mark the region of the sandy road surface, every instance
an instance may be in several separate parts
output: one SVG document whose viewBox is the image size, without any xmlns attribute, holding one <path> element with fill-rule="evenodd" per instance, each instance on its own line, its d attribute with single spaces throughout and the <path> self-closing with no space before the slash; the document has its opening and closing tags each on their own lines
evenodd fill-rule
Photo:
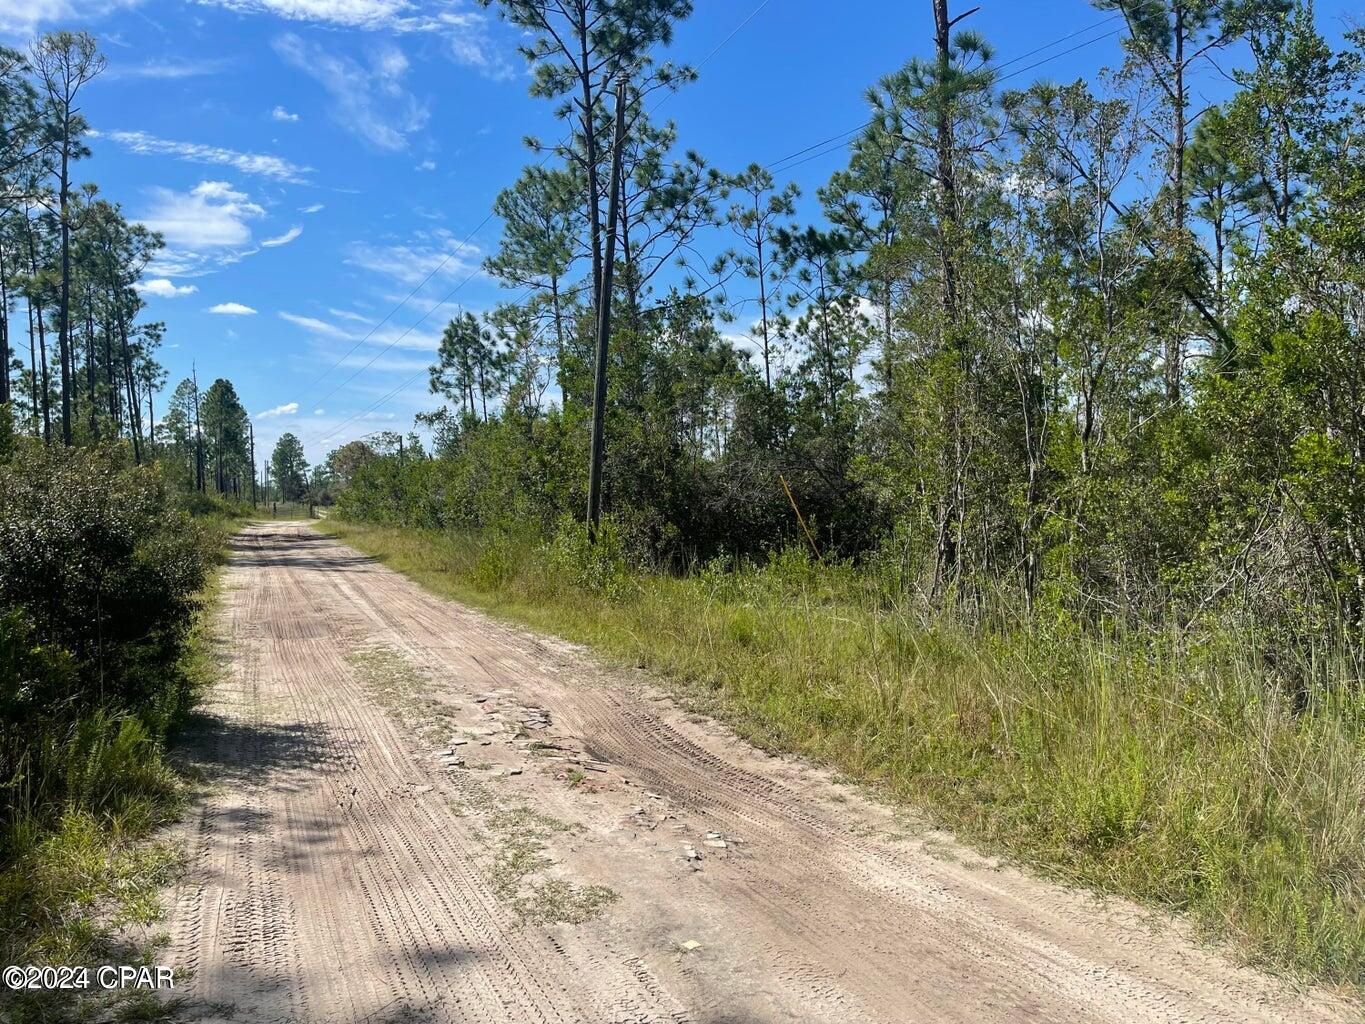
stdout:
<svg viewBox="0 0 1365 1024">
<path fill-rule="evenodd" d="M 236 538 L 222 616 L 229 668 L 188 751 L 217 782 L 185 825 L 191 870 L 173 895 L 170 962 L 194 974 L 179 987 L 192 1019 L 250 1022 L 924 1022 L 1206 1022 L 1284 1024 L 1351 1019 L 1351 1010 L 1325 997 L 1296 993 L 1200 950 L 1179 930 L 992 863 L 800 764 L 756 752 L 713 723 L 680 710 L 640 680 L 604 670 L 569 645 L 526 634 L 439 598 L 302 524 L 254 525 Z"/>
</svg>

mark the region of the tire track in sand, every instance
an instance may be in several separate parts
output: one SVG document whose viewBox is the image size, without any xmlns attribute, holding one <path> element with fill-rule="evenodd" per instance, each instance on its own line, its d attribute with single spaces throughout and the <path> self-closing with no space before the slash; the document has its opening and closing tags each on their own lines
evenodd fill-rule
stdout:
<svg viewBox="0 0 1365 1024">
<path fill-rule="evenodd" d="M 962 864 L 966 852 L 939 835 L 932 843 L 888 836 L 889 812 L 837 791 L 820 772 L 757 753 L 715 724 L 684 714 L 630 675 L 607 671 L 571 646 L 525 633 L 438 598 L 302 524 L 258 524 L 237 537 L 223 617 L 231 666 L 192 749 L 224 782 L 186 823 L 192 872 L 177 892 L 172 932 L 175 961 L 198 971 L 187 987 L 201 1018 L 273 1021 L 844 1021 L 1282 1024 L 1349 1020 L 1352 1009 L 1324 994 L 1297 992 L 1199 948 L 1179 925 L 1145 923 L 1131 906 L 1097 901 L 1015 871 Z M 550 878 L 610 886 L 622 897 L 598 919 L 576 925 L 526 921 L 489 880 L 496 844 L 468 802 L 475 791 L 496 808 L 529 805 L 575 827 L 549 841 Z M 423 698 L 500 777 L 482 783 L 478 764 L 441 772 L 415 729 L 376 703 L 346 656 L 360 649 L 390 650 L 421 670 Z M 519 717 L 527 706 L 547 712 L 536 737 L 600 763 L 587 785 L 566 785 L 564 764 L 534 757 Z M 679 851 L 709 834 L 743 838 L 690 864 Z"/>
</svg>

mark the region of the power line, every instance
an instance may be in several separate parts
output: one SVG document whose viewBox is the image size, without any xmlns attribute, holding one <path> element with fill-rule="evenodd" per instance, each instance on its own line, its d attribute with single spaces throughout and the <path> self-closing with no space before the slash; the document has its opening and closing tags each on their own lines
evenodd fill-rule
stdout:
<svg viewBox="0 0 1365 1024">
<path fill-rule="evenodd" d="M 869 127 L 874 121 L 870 120 L 859 125 L 819 142 L 807 146 L 770 163 L 767 167 L 771 171 L 786 171 L 842 147 L 849 136 L 853 135 Z M 1120 15 L 1114 14 L 1092 24 L 1069 33 L 988 69 L 981 69 L 972 74 L 989 74 L 993 76 L 999 71 L 1115 21 Z M 321 444 L 337 436 L 351 423 L 377 409 L 391 400 L 418 380 L 428 369 L 424 369 L 414 374 L 363 410 L 354 414 L 324 434 L 308 440 L 306 444 Z M 1122 27 L 1078 43 L 1071 47 L 1011 72 L 1007 75 L 991 78 L 992 83 L 998 83 L 1028 72 L 1121 32 Z M 460 282 L 438 303 L 429 310 L 401 335 L 378 353 L 364 366 L 325 397 L 329 397 L 348 384 L 425 320 L 433 310 L 442 306 L 461 288 L 477 274 L 476 270 Z M 696 66 L 700 67 L 708 61 L 762 10 L 767 6 L 770 0 L 764 0 Z M 429 281 L 435 270 L 407 297 L 409 298 Z M 475 233 L 493 217 L 491 212 L 475 229 Z M 528 289 L 517 301 L 529 294 L 532 289 Z M 548 154 L 542 158 L 541 165 L 548 159 Z M 793 159 L 797 157 L 804 157 L 798 161 Z M 667 99 L 667 95 L 659 101 Z"/>
<path fill-rule="evenodd" d="M 780 173 L 839 148 L 848 137 L 869 128 L 875 123 L 875 119 L 870 119 L 856 126 L 770 162 L 766 167 L 770 172 Z M 971 73 L 967 76 L 980 75 L 986 78 L 1014 64 L 1111 23 L 1122 15 L 1114 14 L 1006 61 Z M 1084 41 L 1072 47 L 1005 75 L 991 78 L 992 84 L 1005 81 L 1117 34 L 1122 31 L 1122 27 Z M 822 150 L 802 160 L 793 160 L 817 149 Z"/>
<path fill-rule="evenodd" d="M 698 70 L 707 63 L 760 13 L 768 6 L 770 0 L 763 0 L 750 13 L 746 18 L 742 21 L 703 58 L 698 64 L 694 66 L 694 70 Z"/>
<path fill-rule="evenodd" d="M 312 388 L 346 360 L 362 345 L 389 319 L 410 300 L 457 254 L 458 250 L 450 253 L 392 310 L 316 381 L 309 387 Z M 430 309 L 415 323 L 381 350 L 366 364 L 317 402 L 325 401 L 367 369 L 427 318 L 433 310 L 442 306 L 477 274 L 475 270 L 458 284 L 435 306 Z M 707 63 L 766 8 L 772 0 L 763 0 L 694 67 L 698 70 Z M 366 415 L 417 380 L 422 370 L 378 402 L 358 415 Z M 461 250 L 495 216 L 491 210 L 461 244 Z M 328 434 L 306 443 L 318 443 L 329 440 L 343 427 L 353 421 L 357 416 L 352 416 Z M 652 109 L 656 110 L 672 93 L 660 98 Z M 547 152 L 537 166 L 543 166 L 551 153 Z"/>
<path fill-rule="evenodd" d="M 396 305 L 341 357 L 308 385 L 304 393 L 306 395 L 364 344 L 396 313 L 402 308 L 456 256 L 468 245 L 474 236 L 493 216 L 491 211 L 470 233 L 457 249 L 450 252 Z M 318 402 L 323 400 L 336 392 L 334 390 Z"/>
<path fill-rule="evenodd" d="M 870 127 L 875 123 L 873 119 L 833 137 L 790 156 L 784 160 L 769 166 L 770 172 L 785 173 L 803 164 L 843 148 L 849 136 L 854 135 Z M 1002 82 L 1035 69 L 1053 60 L 1117 34 L 1122 29 L 1116 29 L 1016 71 L 992 80 L 996 83 Z M 791 156 L 797 156 L 818 148 L 818 151 L 800 159 L 792 160 Z"/>
</svg>

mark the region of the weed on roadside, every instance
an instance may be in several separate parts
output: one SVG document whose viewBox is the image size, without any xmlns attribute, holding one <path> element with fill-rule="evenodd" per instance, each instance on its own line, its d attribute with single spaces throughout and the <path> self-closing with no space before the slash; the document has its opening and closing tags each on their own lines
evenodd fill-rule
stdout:
<svg viewBox="0 0 1365 1024">
<path fill-rule="evenodd" d="M 930 821 L 989 852 L 1003 851 L 1064 881 L 1189 915 L 1211 938 L 1230 939 L 1248 962 L 1344 985 L 1365 985 L 1365 709 L 1357 665 L 1327 656 L 1315 670 L 1325 681 L 1304 703 L 1266 674 L 1255 640 L 1232 629 L 1192 645 L 1178 633 L 1092 635 L 1047 622 L 979 625 L 890 603 L 875 579 L 844 565 L 823 566 L 787 554 L 764 566 L 732 566 L 685 578 L 636 572 L 630 582 L 582 578 L 569 544 L 552 556 L 533 544 L 499 549 L 495 586 L 472 572 L 484 544 L 482 537 L 329 522 L 325 528 L 434 591 L 583 644 L 628 666 L 646 667 L 671 686 L 685 706 L 710 712 L 761 748 L 806 754 L 900 803 L 924 809 Z M 603 593 L 602 580 L 631 595 L 627 602 Z"/>
<path fill-rule="evenodd" d="M 491 814 L 486 823 L 497 845 L 492 868 L 492 880 L 495 893 L 512 906 L 524 920 L 540 924 L 555 923 L 581 924 L 596 918 L 604 908 L 620 898 L 614 890 L 600 885 L 580 885 L 562 878 L 537 878 L 554 864 L 547 854 L 545 840 L 555 833 L 572 831 L 573 827 L 523 806 Z"/>
</svg>

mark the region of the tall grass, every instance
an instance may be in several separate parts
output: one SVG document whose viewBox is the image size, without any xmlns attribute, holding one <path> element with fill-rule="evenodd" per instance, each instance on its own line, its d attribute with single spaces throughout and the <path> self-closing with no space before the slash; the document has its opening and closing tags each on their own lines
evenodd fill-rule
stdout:
<svg viewBox="0 0 1365 1024">
<path fill-rule="evenodd" d="M 758 566 L 707 567 L 685 578 L 635 573 L 606 545 L 593 553 L 571 538 L 547 546 L 530 537 L 445 535 L 329 521 L 322 527 L 439 592 L 590 645 L 603 653 L 652 668 L 760 745 L 808 754 L 900 800 L 911 801 L 966 839 L 1004 850 L 1063 879 L 1188 914 L 1210 932 L 1231 940 L 1249 961 L 1351 986 L 1365 984 L 1365 710 L 1359 665 L 1342 650 L 1326 650 L 1311 668 L 1312 686 L 1287 692 L 1268 671 L 1252 634 L 1228 627 L 1185 636 L 1179 631 L 1084 631 L 1063 616 L 955 616 L 903 599 L 874 572 L 813 564 L 797 552 Z"/>
<path fill-rule="evenodd" d="M 159 891 L 173 876 L 181 859 L 173 844 L 153 838 L 154 830 L 176 818 L 184 797 L 184 783 L 166 757 L 166 743 L 217 669 L 210 622 L 217 586 L 211 582 L 195 599 L 192 616 L 170 662 L 147 660 L 140 669 L 142 700 L 130 702 L 79 700 L 41 708 L 41 713 L 3 731 L 5 776 L 0 815 L 0 965 L 121 963 L 144 954 L 116 937 L 125 925 L 149 925 L 160 916 Z M 39 644 L 16 609 L 6 609 L 0 621 L 0 670 L 35 682 L 46 676 L 52 693 L 81 692 L 65 683 L 67 676 L 86 686 L 92 670 L 53 643 Z M 116 996 L 53 992 L 0 993 L 0 1018 L 15 1021 L 58 1021 L 146 1011 L 161 1020 L 158 1003 Z M 195 516 L 195 543 L 221 561 L 227 538 L 240 524 L 241 507 L 214 498 L 187 503 Z"/>
</svg>

